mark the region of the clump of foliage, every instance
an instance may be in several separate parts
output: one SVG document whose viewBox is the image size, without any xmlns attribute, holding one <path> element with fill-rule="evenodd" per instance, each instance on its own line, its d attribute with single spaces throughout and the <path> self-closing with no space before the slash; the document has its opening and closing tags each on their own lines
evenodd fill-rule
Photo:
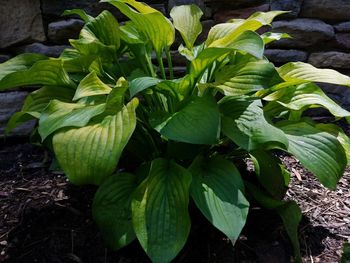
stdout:
<svg viewBox="0 0 350 263">
<path fill-rule="evenodd" d="M 333 124 L 318 124 L 303 114 L 308 108 L 323 107 L 337 118 L 348 118 L 350 114 L 325 95 L 314 82 L 322 82 L 350 86 L 350 78 L 331 69 L 318 69 L 306 63 L 296 62 L 276 67 L 263 56 L 265 44 L 288 36 L 277 33 L 266 33 L 259 35 L 255 31 L 271 22 L 282 11 L 258 12 L 246 19 L 234 19 L 212 27 L 205 41 L 197 45 L 196 39 L 201 32 L 201 10 L 195 5 L 177 6 L 171 12 L 172 21 L 153 8 L 133 0 L 105 0 L 119 9 L 130 20 L 121 26 L 109 11 L 105 11 L 94 18 L 79 10 L 70 10 L 65 14 L 78 14 L 86 22 L 78 39 L 70 40 L 72 48 L 64 51 L 58 59 L 35 54 L 22 54 L 0 65 L 0 90 L 21 86 L 41 86 L 28 96 L 21 111 L 13 115 L 8 124 L 7 131 L 30 119 L 38 119 L 38 125 L 33 134 L 33 138 L 40 138 L 42 144 L 52 149 L 59 165 L 72 183 L 79 185 L 88 184 L 98 185 L 92 208 L 94 218 L 109 245 L 116 250 L 137 239 L 153 262 L 169 262 L 179 253 L 186 241 L 192 224 L 188 209 L 190 198 L 207 219 L 234 243 L 245 224 L 249 209 L 249 200 L 255 199 L 264 207 L 275 210 L 281 216 L 294 248 L 296 259 L 300 261 L 297 227 L 302 215 L 295 202 L 283 200 L 291 176 L 273 151 L 280 150 L 292 154 L 328 188 L 334 189 L 349 160 L 349 139 L 339 127 Z M 175 76 L 170 49 L 175 40 L 175 29 L 179 32 L 183 41 L 177 51 L 187 59 L 187 71 L 181 76 Z M 248 175 L 234 165 L 249 157 L 254 164 L 255 172 Z"/>
</svg>

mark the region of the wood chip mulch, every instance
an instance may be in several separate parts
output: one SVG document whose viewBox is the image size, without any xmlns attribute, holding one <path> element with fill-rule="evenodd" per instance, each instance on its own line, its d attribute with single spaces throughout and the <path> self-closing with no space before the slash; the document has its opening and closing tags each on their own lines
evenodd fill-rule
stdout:
<svg viewBox="0 0 350 263">
<path fill-rule="evenodd" d="M 98 232 L 91 219 L 89 204 L 94 191 L 82 194 L 68 183 L 63 174 L 48 172 L 48 162 L 41 148 L 25 144 L 0 148 L 0 262 L 35 262 L 25 260 L 26 256 L 33 252 L 39 244 L 43 248 L 36 251 L 43 251 L 56 236 L 47 237 L 48 233 L 40 233 L 41 226 L 45 227 L 54 233 L 64 233 L 63 237 L 68 244 L 58 242 L 62 249 L 57 248 L 57 253 L 64 251 L 70 251 L 65 255 L 66 260 L 56 260 L 50 259 L 35 261 L 39 262 L 101 262 L 94 260 L 93 250 L 89 249 L 90 261 L 79 260 L 76 256 L 78 248 L 83 252 L 86 247 L 94 247 L 101 242 Z M 347 168 L 335 191 L 331 191 L 320 185 L 313 175 L 303 169 L 297 160 L 284 154 L 281 158 L 286 165 L 292 175 L 291 186 L 287 193 L 287 198 L 294 200 L 300 205 L 303 213 L 303 220 L 300 227 L 299 233 L 303 258 L 304 262 L 323 262 L 328 263 L 339 262 L 341 256 L 343 243 L 350 241 L 350 168 Z M 102 262 L 122 262 L 120 261 L 104 261 L 105 248 L 101 246 L 96 258 L 102 258 Z M 81 236 L 86 235 L 85 239 L 74 237 L 72 230 L 80 232 Z M 16 256 L 22 259 L 11 261 L 11 256 Z M 80 195 L 85 195 L 86 199 L 76 199 Z M 36 231 L 31 230 L 35 222 Z M 257 262 L 257 261 L 241 261 L 236 262 Z M 34 219 L 35 215 L 42 215 Z M 57 247 L 57 243 L 51 246 Z M 19 251 L 24 255 L 18 255 Z M 62 255 L 56 255 L 58 259 Z M 40 253 L 35 256 L 40 257 Z M 214 261 L 220 263 L 223 261 Z M 21 244 L 20 248 L 16 247 Z"/>
</svg>

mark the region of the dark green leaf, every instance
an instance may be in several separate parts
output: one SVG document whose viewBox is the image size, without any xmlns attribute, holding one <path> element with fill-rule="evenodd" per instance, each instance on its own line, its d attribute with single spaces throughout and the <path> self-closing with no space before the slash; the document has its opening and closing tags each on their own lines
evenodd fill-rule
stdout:
<svg viewBox="0 0 350 263">
<path fill-rule="evenodd" d="M 102 233 L 104 239 L 111 248 L 117 250 L 127 245 L 136 238 L 133 228 L 131 216 L 131 197 L 133 192 L 137 186 L 137 179 L 135 175 L 127 173 L 118 173 L 120 174 L 113 175 L 106 179 L 102 185 L 99 188 L 95 195 L 92 206 L 92 211 L 93 217 L 99 228 Z"/>
<path fill-rule="evenodd" d="M 188 213 L 189 193 L 189 189 L 191 181 L 191 174 L 185 169 L 174 162 L 163 159 L 157 159 L 152 162 L 150 171 L 148 176 L 140 185 L 136 190 L 132 202 L 132 213 L 134 229 L 137 237 L 141 245 L 153 262 L 158 263 L 169 262 L 175 257 L 185 244 L 190 230 L 190 218 Z"/>
<path fill-rule="evenodd" d="M 287 151 L 294 155 L 301 163 L 306 168 L 316 175 L 322 184 L 327 187 L 334 190 L 337 183 L 343 174 L 347 162 L 346 155 L 342 146 L 336 137 L 329 133 L 323 131 L 304 122 L 292 123 L 289 122 L 279 123 L 280 128 L 285 133 L 289 141 L 289 143 Z"/>
<path fill-rule="evenodd" d="M 232 97 L 227 97 L 220 101 L 220 110 L 225 116 L 222 120 L 222 127 L 223 133 L 241 147 L 249 151 L 260 149 L 285 148 L 285 150 L 288 146 L 288 139 L 282 131 L 274 126 L 265 118 L 260 100 L 254 100 Z"/>
<path fill-rule="evenodd" d="M 217 74 L 214 83 L 210 84 L 210 86 L 213 86 L 224 92 L 225 95 L 230 95 L 235 96 L 247 94 L 256 91 L 269 88 L 278 83 L 283 81 L 279 76 L 273 64 L 265 61 L 259 61 L 257 62 L 249 62 L 244 65 L 239 64 L 226 66 L 221 69 Z"/>
<path fill-rule="evenodd" d="M 228 238 L 234 242 L 237 240 L 242 229 L 245 224 L 249 208 L 249 204 L 244 195 L 244 185 L 238 170 L 236 168 L 232 163 L 218 156 L 210 159 L 206 159 L 202 157 L 197 157 L 188 170 L 192 173 L 191 195 L 197 206 L 208 220 L 217 228 L 225 234 Z"/>
<path fill-rule="evenodd" d="M 285 182 L 284 173 L 285 173 L 284 169 L 281 164 L 281 161 L 276 157 L 271 155 L 271 153 L 262 150 L 260 151 L 254 151 L 250 153 L 250 155 L 254 163 L 255 171 L 259 181 L 268 193 L 275 198 L 282 199 L 286 193 L 287 189 Z"/>
<path fill-rule="evenodd" d="M 168 139 L 181 142 L 185 142 L 195 144 L 212 144 L 217 142 L 220 134 L 220 113 L 215 99 L 211 96 L 207 96 L 205 97 L 195 97 L 188 101 L 183 108 L 169 117 L 155 128 L 159 132 Z"/>
</svg>

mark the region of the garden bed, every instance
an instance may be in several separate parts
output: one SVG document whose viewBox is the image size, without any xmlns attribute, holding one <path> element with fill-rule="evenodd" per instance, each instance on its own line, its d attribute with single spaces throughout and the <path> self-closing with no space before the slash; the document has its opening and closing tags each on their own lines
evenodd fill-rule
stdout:
<svg viewBox="0 0 350 263">
<path fill-rule="evenodd" d="M 150 262 L 136 241 L 119 252 L 112 252 L 104 246 L 100 234 L 91 217 L 90 206 L 96 187 L 79 187 L 71 185 L 61 173 L 49 172 L 50 156 L 46 151 L 39 147 L 23 142 L 5 142 L 0 149 L 0 262 L 48 262 L 52 263 L 69 262 L 110 262 L 126 263 L 133 262 Z M 304 216 L 300 228 L 300 238 L 304 262 L 339 262 L 343 242 L 350 239 L 350 168 L 347 169 L 335 192 L 330 191 L 320 185 L 318 181 L 301 167 L 298 161 L 283 154 L 282 159 L 292 173 L 292 186 L 287 194 L 287 198 L 295 200 L 301 207 Z M 292 252 L 289 241 L 279 217 L 272 212 L 258 208 L 253 205 L 246 225 L 234 248 L 228 240 L 211 226 L 195 209 L 191 207 L 192 227 L 190 237 L 185 247 L 175 260 L 177 262 L 290 262 L 292 258 Z"/>
</svg>

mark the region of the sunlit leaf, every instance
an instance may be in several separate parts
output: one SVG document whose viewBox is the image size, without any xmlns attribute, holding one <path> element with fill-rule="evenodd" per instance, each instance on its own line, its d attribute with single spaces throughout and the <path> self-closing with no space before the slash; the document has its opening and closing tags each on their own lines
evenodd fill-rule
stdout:
<svg viewBox="0 0 350 263">
<path fill-rule="evenodd" d="M 130 138 L 136 126 L 136 115 L 135 110 L 138 104 L 138 100 L 134 99 L 115 115 L 106 116 L 101 122 L 88 124 L 89 125 L 79 128 L 68 128 L 62 129 L 55 133 L 53 137 L 53 145 L 55 154 L 59 164 L 71 182 L 75 184 L 93 184 L 100 185 L 106 178 L 112 174 L 116 167 L 120 156 L 123 150 Z"/>
<path fill-rule="evenodd" d="M 200 22 L 200 18 L 204 14 L 198 6 L 191 4 L 193 5 L 186 5 L 176 6 L 171 10 L 170 15 L 172 17 L 174 26 L 180 33 L 185 43 L 187 48 L 192 49 L 195 42 L 202 30 L 202 26 Z"/>
</svg>

